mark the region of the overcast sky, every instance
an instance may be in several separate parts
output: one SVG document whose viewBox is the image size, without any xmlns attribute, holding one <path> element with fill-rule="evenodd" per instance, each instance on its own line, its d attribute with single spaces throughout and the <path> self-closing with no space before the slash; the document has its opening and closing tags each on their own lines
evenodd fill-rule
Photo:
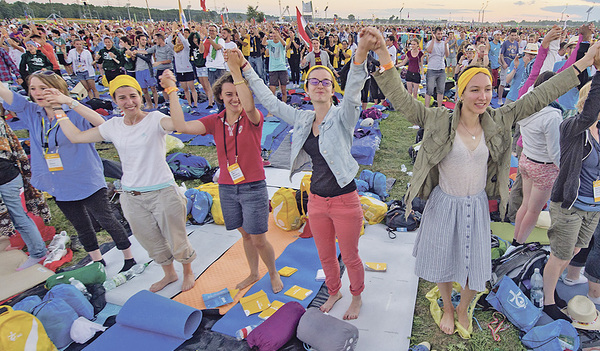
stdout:
<svg viewBox="0 0 600 351">
<path fill-rule="evenodd" d="M 476 21 L 480 18 L 481 10 L 487 2 L 487 6 L 483 14 L 485 21 L 530 20 L 559 20 L 564 10 L 564 19 L 581 20 L 586 20 L 586 12 L 590 7 L 595 6 L 590 13 L 590 20 L 600 20 L 600 6 L 596 6 L 597 0 L 572 0 L 567 2 L 558 0 L 447 0 L 430 0 L 416 1 L 390 0 L 319 0 L 312 3 L 318 17 L 331 17 L 335 14 L 342 18 L 346 18 L 350 13 L 361 19 L 371 19 L 373 16 L 386 19 L 393 15 L 406 19 L 445 19 L 453 21 Z M 278 15 L 280 11 L 279 0 L 226 1 L 222 0 L 206 0 L 206 4 L 209 9 L 218 11 L 227 6 L 230 12 L 246 12 L 247 5 L 258 6 L 258 10 L 271 15 Z M 147 0 L 150 8 L 164 9 L 177 7 L 176 1 L 152 0 Z M 124 6 L 128 0 L 90 0 L 89 3 L 98 6 L 103 6 L 109 4 L 113 6 Z M 295 6 L 301 7 L 301 1 L 280 0 L 282 10 L 289 6 L 291 14 L 295 16 Z M 183 8 L 190 4 L 193 9 L 200 9 L 200 0 L 181 0 Z M 145 7 L 145 0 L 129 0 L 133 6 Z M 54 2 L 75 3 L 75 0 L 51 0 Z M 407 4 L 400 13 L 403 4 Z"/>
</svg>

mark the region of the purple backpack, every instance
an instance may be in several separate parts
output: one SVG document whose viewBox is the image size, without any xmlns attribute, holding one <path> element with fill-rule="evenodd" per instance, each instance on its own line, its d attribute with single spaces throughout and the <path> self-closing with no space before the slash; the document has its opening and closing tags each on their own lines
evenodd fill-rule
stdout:
<svg viewBox="0 0 600 351">
<path fill-rule="evenodd" d="M 371 118 L 374 120 L 381 119 L 382 117 L 382 112 L 378 109 L 376 107 L 372 107 L 366 109 L 361 112 L 361 117 L 362 119 Z"/>
<path fill-rule="evenodd" d="M 251 348 L 255 347 L 261 351 L 276 351 L 288 342 L 296 334 L 296 330 L 301 317 L 305 312 L 304 307 L 297 302 L 292 301 L 285 304 L 266 320 L 261 324 L 250 332 L 246 340 Z"/>
</svg>

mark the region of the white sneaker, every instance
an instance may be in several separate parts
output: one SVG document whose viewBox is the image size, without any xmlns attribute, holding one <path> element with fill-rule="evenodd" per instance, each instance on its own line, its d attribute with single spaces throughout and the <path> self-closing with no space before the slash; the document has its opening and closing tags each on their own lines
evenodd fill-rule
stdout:
<svg viewBox="0 0 600 351">
<path fill-rule="evenodd" d="M 503 257 L 507 256 L 518 248 L 518 246 L 514 246 L 510 245 L 507 249 L 505 253 L 501 256 Z"/>
<path fill-rule="evenodd" d="M 64 249 L 69 246 L 70 240 L 71 242 L 69 235 L 65 232 L 67 231 L 61 231 L 60 233 L 55 235 L 52 240 L 50 244 L 48 246 L 48 251 L 52 252 L 56 250 L 57 249 Z"/>
<path fill-rule="evenodd" d="M 57 249 L 48 254 L 42 265 L 46 265 L 53 262 L 58 261 L 64 257 L 67 253 L 67 249 Z"/>
<path fill-rule="evenodd" d="M 573 280 L 566 277 L 566 276 L 562 278 L 563 283 L 568 286 L 572 286 L 582 284 L 584 284 L 588 282 L 588 279 L 584 276 L 580 274 L 578 278 L 579 279 Z"/>
</svg>

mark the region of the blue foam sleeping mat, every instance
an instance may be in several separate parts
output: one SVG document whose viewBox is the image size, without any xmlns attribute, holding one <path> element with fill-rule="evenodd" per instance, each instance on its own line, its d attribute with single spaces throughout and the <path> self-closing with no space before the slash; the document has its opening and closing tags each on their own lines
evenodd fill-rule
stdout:
<svg viewBox="0 0 600 351">
<path fill-rule="evenodd" d="M 261 279 L 244 295 L 248 296 L 262 290 L 267 293 L 270 303 L 276 300 L 286 303 L 290 301 L 296 301 L 306 308 L 316 295 L 323 283 L 315 281 L 315 277 L 317 272 L 321 267 L 316 248 L 313 238 L 300 238 L 287 246 L 287 247 L 276 261 L 276 267 L 278 270 L 286 266 L 297 268 L 299 270 L 289 277 L 281 277 L 284 285 L 283 289 L 279 294 L 274 294 L 271 287 L 269 275 L 267 274 Z M 251 315 L 247 317 L 244 312 L 239 302 L 230 310 L 212 327 L 212 331 L 222 333 L 231 336 L 235 336 L 236 331 L 247 326 L 260 324 L 263 321 L 258 317 L 258 313 Z M 285 295 L 283 293 L 295 285 L 314 291 L 308 297 L 301 301 Z"/>
</svg>

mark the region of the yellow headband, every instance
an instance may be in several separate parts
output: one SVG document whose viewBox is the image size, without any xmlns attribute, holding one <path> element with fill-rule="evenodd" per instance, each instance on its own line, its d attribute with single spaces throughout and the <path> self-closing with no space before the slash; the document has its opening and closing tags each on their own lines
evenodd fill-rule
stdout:
<svg viewBox="0 0 600 351">
<path fill-rule="evenodd" d="M 331 74 L 333 82 L 334 91 L 339 93 L 343 93 L 339 85 L 338 84 L 334 74 L 331 69 L 326 66 L 320 65 L 315 65 L 309 69 L 306 75 L 307 80 L 306 78 L 305 82 L 304 87 L 305 92 L 308 92 L 308 78 L 311 72 L 316 69 L 324 69 L 328 71 Z"/>
<path fill-rule="evenodd" d="M 489 77 L 491 81 L 493 80 L 491 75 L 488 69 L 481 67 L 477 67 L 475 68 L 471 68 L 463 72 L 460 76 L 457 83 L 457 89 L 458 97 L 460 98 L 466 87 L 468 83 L 476 74 L 480 73 L 484 73 Z"/>
<path fill-rule="evenodd" d="M 114 94 L 117 89 L 124 86 L 128 86 L 133 88 L 137 90 L 142 95 L 142 91 L 141 87 L 137 81 L 137 80 L 132 77 L 128 75 L 119 75 L 110 82 L 109 87 L 109 92 L 112 97 L 114 97 Z"/>
</svg>

